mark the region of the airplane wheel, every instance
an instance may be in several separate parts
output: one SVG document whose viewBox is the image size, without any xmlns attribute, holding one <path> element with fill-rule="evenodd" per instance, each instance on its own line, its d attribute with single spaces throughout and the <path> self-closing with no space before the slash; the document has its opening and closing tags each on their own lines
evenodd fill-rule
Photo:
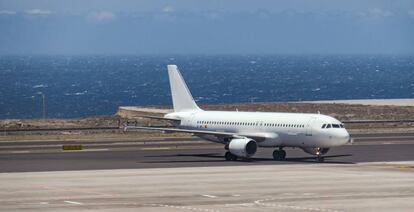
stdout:
<svg viewBox="0 0 414 212">
<path fill-rule="evenodd" d="M 324 162 L 324 158 L 322 157 L 318 157 L 317 160 L 317 162 L 322 163 Z"/>
<path fill-rule="evenodd" d="M 232 154 L 233 153 L 227 152 L 226 151 L 225 156 L 226 161 L 233 161 L 237 160 L 237 156 Z"/>
<path fill-rule="evenodd" d="M 281 160 L 284 160 L 286 157 L 286 151 L 282 150 L 280 150 L 280 156 Z"/>
<path fill-rule="evenodd" d="M 230 161 L 232 158 L 232 154 L 230 152 L 226 152 L 225 155 L 225 157 L 226 161 Z"/>
<path fill-rule="evenodd" d="M 274 150 L 273 153 L 273 159 L 275 160 L 279 160 L 279 151 L 278 150 Z"/>
<path fill-rule="evenodd" d="M 274 160 L 284 160 L 286 156 L 286 152 L 283 150 L 274 150 L 273 155 Z"/>
</svg>

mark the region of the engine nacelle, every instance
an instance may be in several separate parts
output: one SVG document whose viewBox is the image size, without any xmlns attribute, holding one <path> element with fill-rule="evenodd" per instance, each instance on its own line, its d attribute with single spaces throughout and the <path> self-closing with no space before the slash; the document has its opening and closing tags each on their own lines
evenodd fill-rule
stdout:
<svg viewBox="0 0 414 212">
<path fill-rule="evenodd" d="M 322 155 L 326 154 L 329 150 L 329 148 L 302 148 L 303 151 L 309 154 L 314 155 Z"/>
<path fill-rule="evenodd" d="M 232 139 L 229 144 L 229 151 L 233 154 L 239 157 L 248 158 L 252 156 L 256 153 L 257 149 L 257 146 L 256 141 L 246 138 L 235 138 L 237 139 Z"/>
</svg>

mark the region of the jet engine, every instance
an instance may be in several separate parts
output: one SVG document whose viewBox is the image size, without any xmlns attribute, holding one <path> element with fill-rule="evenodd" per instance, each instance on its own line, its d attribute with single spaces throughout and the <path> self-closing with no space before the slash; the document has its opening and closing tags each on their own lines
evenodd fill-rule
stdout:
<svg viewBox="0 0 414 212">
<path fill-rule="evenodd" d="M 302 148 L 303 151 L 309 154 L 314 155 L 322 155 L 326 154 L 329 150 L 329 148 Z"/>
<path fill-rule="evenodd" d="M 233 154 L 239 157 L 246 158 L 248 158 L 252 156 L 256 153 L 257 149 L 257 145 L 255 141 L 251 139 L 247 138 L 235 138 L 237 139 L 232 139 L 229 144 L 229 151 Z"/>
</svg>

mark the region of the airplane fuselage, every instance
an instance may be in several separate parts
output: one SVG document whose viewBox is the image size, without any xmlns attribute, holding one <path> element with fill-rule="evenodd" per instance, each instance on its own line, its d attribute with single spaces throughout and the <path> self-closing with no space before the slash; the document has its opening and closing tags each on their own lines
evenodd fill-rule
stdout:
<svg viewBox="0 0 414 212">
<path fill-rule="evenodd" d="M 343 126 L 341 122 L 332 117 L 319 114 L 297 113 L 249 112 L 220 111 L 195 111 L 191 112 L 176 112 L 168 114 L 164 117 L 169 118 L 181 119 L 181 123 L 177 127 L 184 129 L 204 130 L 222 132 L 226 132 L 253 137 L 256 135 L 265 139 L 257 140 L 258 147 L 288 147 L 315 148 L 313 147 L 327 148 L 344 145 L 350 141 L 350 136 Z M 205 139 L 216 142 L 225 143 L 226 141 L 215 136 L 205 135 L 196 135 Z"/>
</svg>

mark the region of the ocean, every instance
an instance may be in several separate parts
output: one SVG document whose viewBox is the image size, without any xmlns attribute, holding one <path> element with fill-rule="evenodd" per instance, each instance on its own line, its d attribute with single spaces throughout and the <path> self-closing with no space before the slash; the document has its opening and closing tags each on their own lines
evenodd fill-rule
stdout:
<svg viewBox="0 0 414 212">
<path fill-rule="evenodd" d="M 0 118 L 42 118 L 42 94 L 45 98 L 46 116 L 50 118 L 67 118 L 114 114 L 118 106 L 171 105 L 171 100 L 166 65 L 174 63 L 178 66 L 196 101 L 201 104 L 214 103 L 260 102 L 278 102 L 312 100 L 390 98 L 414 98 L 414 56 L 372 55 L 258 55 L 213 55 L 135 56 L 131 55 L 107 56 L 0 56 Z"/>
</svg>

